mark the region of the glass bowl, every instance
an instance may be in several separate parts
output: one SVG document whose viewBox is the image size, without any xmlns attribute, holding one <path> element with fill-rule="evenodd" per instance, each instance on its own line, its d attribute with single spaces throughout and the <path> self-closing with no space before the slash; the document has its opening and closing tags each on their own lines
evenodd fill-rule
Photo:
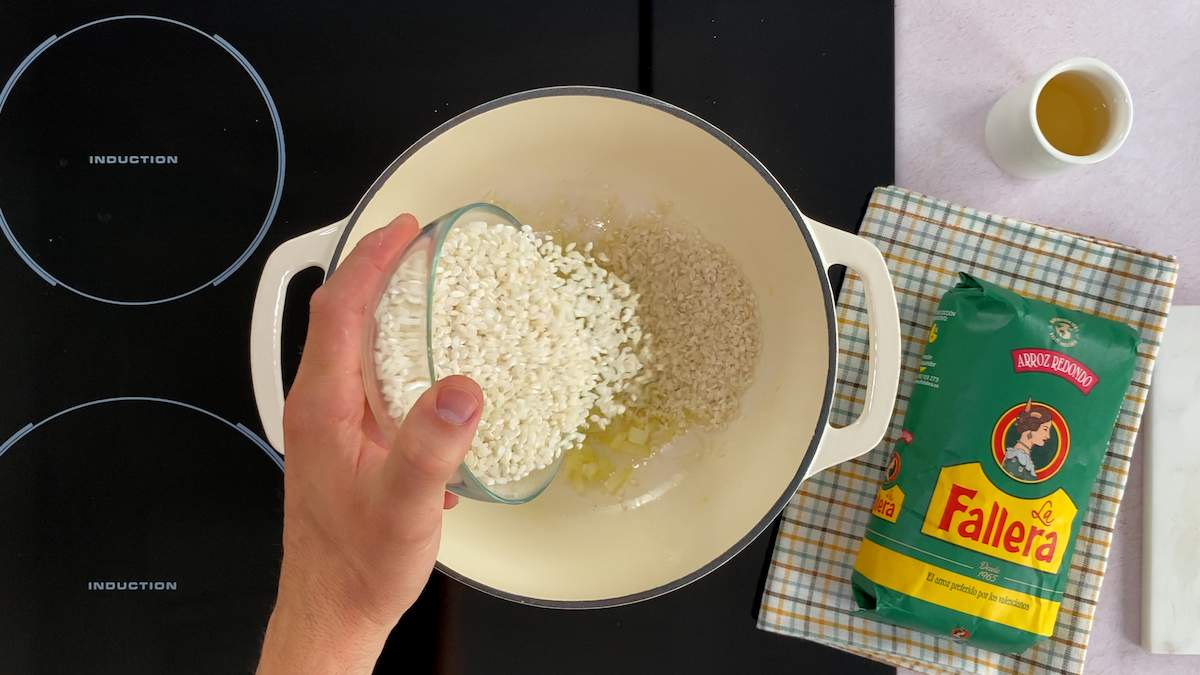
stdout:
<svg viewBox="0 0 1200 675">
<path fill-rule="evenodd" d="M 368 323 L 362 355 L 364 385 L 368 402 L 376 422 L 388 443 L 395 438 L 404 415 L 416 401 L 438 378 L 431 339 L 433 315 L 433 295 L 437 280 L 437 266 L 444 240 L 457 224 L 481 221 L 520 227 L 519 221 L 505 210 L 490 204 L 473 202 L 438 218 L 424 227 L 387 272 L 388 281 L 381 290 Z M 465 463 L 461 464 L 446 488 L 459 496 L 483 501 L 507 504 L 522 504 L 534 498 L 546 489 L 561 465 L 564 456 L 561 452 L 551 465 L 533 472 L 520 480 L 500 485 L 486 485 Z M 398 356 L 385 365 L 376 355 L 379 326 L 384 319 L 393 324 L 393 332 L 387 337 L 399 345 Z M 383 302 L 400 295 L 403 311 L 388 318 L 380 313 Z"/>
</svg>

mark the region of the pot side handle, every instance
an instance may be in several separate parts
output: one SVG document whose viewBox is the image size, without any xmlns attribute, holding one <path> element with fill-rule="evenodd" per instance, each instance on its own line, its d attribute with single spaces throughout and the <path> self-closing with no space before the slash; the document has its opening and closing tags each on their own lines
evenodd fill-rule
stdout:
<svg viewBox="0 0 1200 675">
<path fill-rule="evenodd" d="M 270 254 L 259 281 L 252 312 L 250 332 L 250 362 L 254 394 L 259 414 L 268 442 L 280 453 L 284 453 L 283 424 L 284 392 L 282 382 L 281 357 L 282 319 L 288 285 L 295 274 L 310 267 L 318 267 L 327 272 L 339 237 L 348 220 L 347 218 L 284 242 Z"/>
<path fill-rule="evenodd" d="M 833 427 L 827 423 L 816 454 L 805 475 L 806 479 L 827 468 L 862 455 L 874 448 L 883 438 L 891 422 L 899 382 L 901 358 L 901 335 L 897 304 L 889 271 L 879 250 L 863 238 L 831 227 L 805 217 L 816 239 L 826 265 L 841 264 L 856 272 L 864 282 L 868 315 L 869 363 L 864 407 L 858 419 L 844 427 Z"/>
</svg>

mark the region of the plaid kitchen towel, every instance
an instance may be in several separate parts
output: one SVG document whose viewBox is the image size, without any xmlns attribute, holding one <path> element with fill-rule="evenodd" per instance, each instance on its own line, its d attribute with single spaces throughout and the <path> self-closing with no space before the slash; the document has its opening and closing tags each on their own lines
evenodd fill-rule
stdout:
<svg viewBox="0 0 1200 675">
<path fill-rule="evenodd" d="M 888 435 L 880 446 L 858 459 L 831 468 L 806 481 L 784 511 L 758 619 L 761 629 L 801 637 L 896 665 L 927 672 L 1020 673 L 1081 673 L 1117 513 L 1177 273 L 1176 260 L 1106 241 L 988 214 L 894 187 L 875 189 L 859 233 L 880 249 L 893 277 L 901 320 L 903 358 L 900 391 Z M 999 284 L 1025 296 L 1127 323 L 1141 332 L 1137 365 L 1081 528 L 1053 637 L 1020 655 L 1000 655 L 908 629 L 856 617 L 849 581 L 855 558 L 892 445 L 898 436 L 929 325 L 940 296 L 955 283 L 960 270 Z M 867 366 L 867 315 L 861 281 L 850 273 L 841 292 L 838 311 L 841 369 L 830 422 L 848 424 L 862 408 Z"/>
</svg>

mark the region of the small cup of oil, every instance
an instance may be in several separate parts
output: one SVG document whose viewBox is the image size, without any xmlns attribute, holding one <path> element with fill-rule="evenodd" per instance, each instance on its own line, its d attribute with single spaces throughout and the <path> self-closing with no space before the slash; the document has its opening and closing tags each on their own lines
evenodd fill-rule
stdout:
<svg viewBox="0 0 1200 675">
<path fill-rule="evenodd" d="M 1035 78 L 1009 91 L 994 104 L 987 118 L 985 133 L 986 145 L 994 161 L 1008 173 L 1024 178 L 1042 178 L 1075 167 L 1095 164 L 1108 158 L 1119 149 L 1130 131 L 1133 114 L 1131 96 L 1123 80 L 1110 66 L 1094 58 L 1078 57 L 1057 63 Z"/>
</svg>

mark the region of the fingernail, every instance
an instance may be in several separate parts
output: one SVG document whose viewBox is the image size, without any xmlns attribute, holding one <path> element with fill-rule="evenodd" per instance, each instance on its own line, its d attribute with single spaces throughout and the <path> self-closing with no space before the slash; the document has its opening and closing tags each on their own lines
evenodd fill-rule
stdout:
<svg viewBox="0 0 1200 675">
<path fill-rule="evenodd" d="M 473 417 L 479 408 L 479 403 L 473 394 L 465 390 L 450 386 L 443 386 L 438 392 L 436 400 L 436 408 L 438 416 L 446 422 L 456 425 L 463 425 Z"/>
</svg>

